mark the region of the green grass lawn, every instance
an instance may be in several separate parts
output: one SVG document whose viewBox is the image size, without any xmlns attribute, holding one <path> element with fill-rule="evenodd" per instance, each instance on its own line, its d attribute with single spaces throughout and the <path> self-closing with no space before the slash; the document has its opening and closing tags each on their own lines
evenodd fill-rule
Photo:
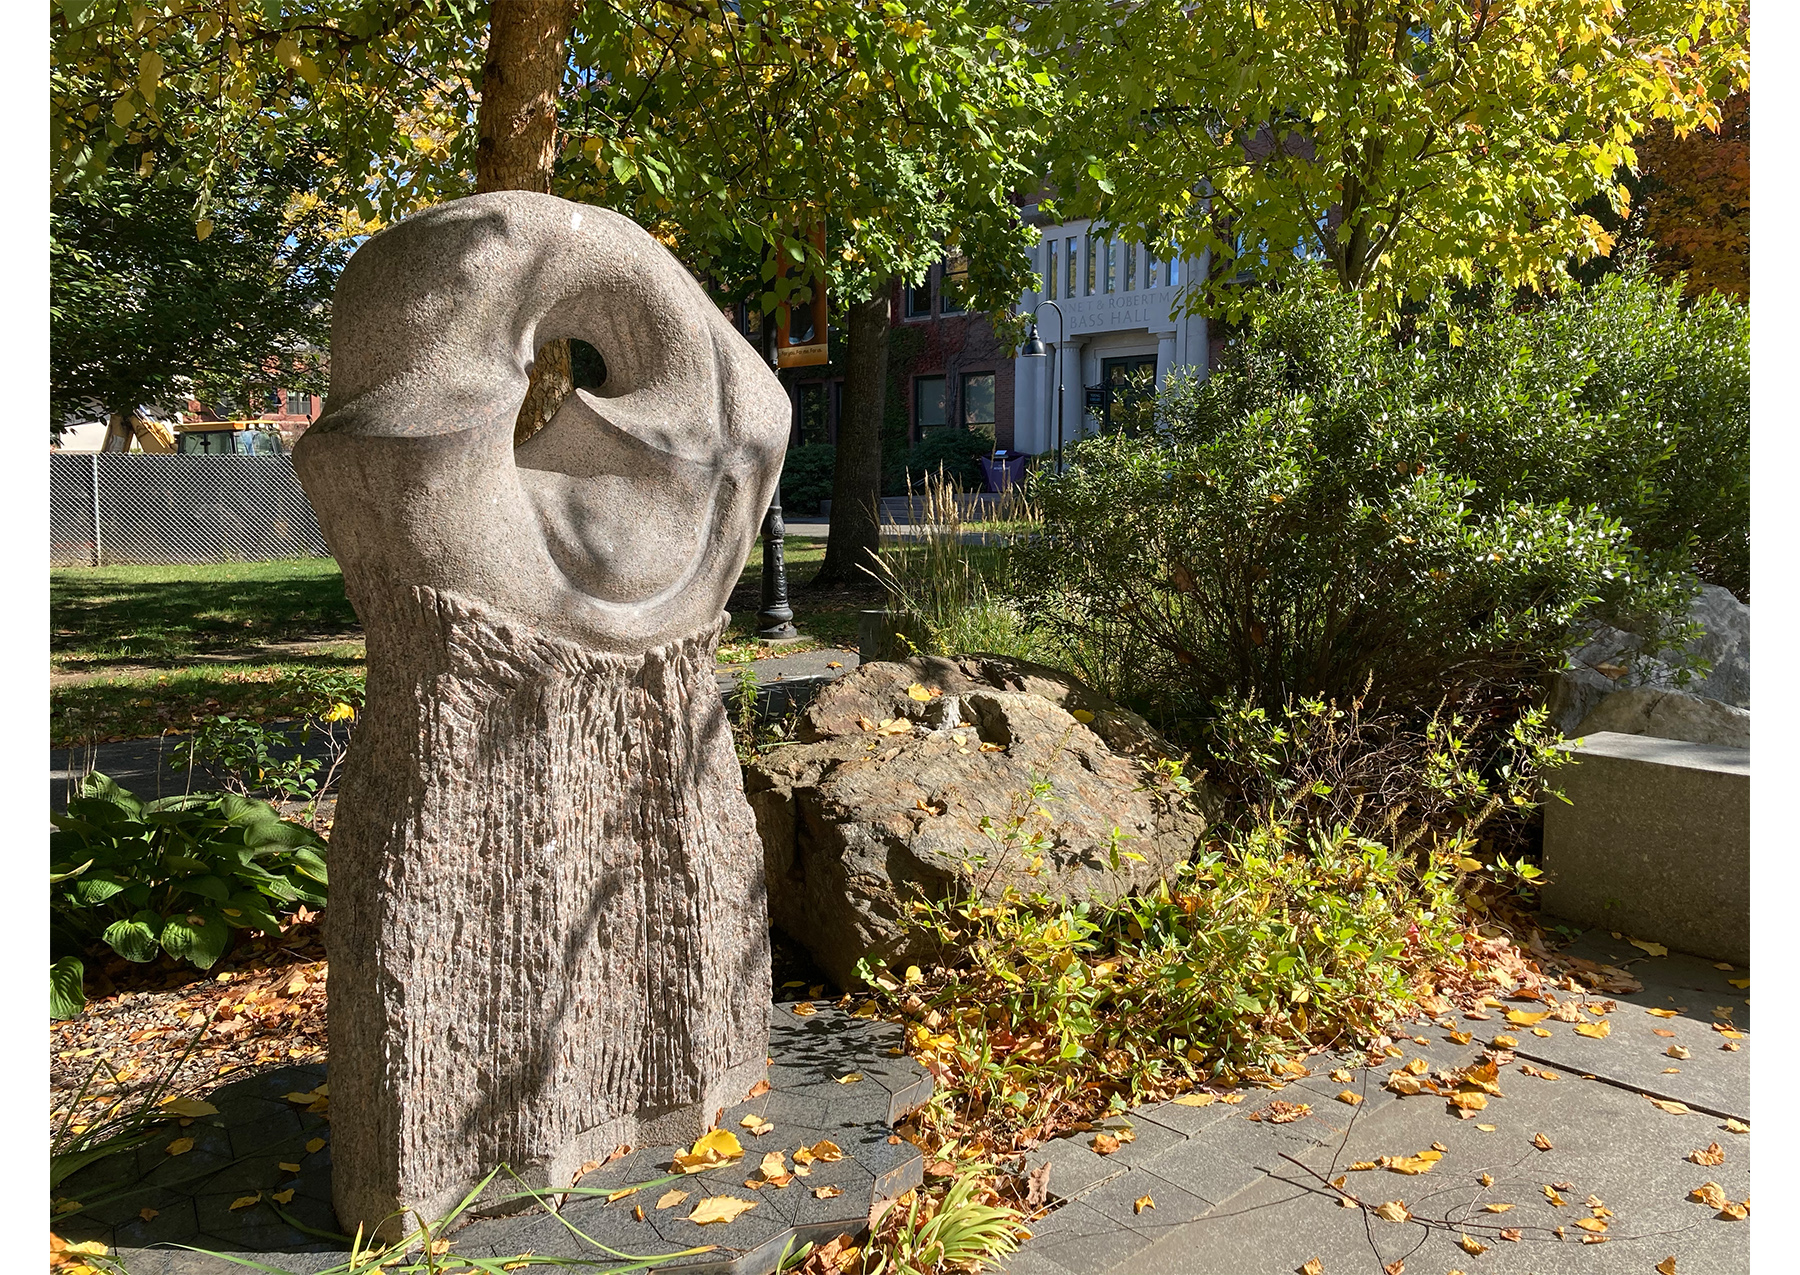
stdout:
<svg viewBox="0 0 1800 1275">
<path fill-rule="evenodd" d="M 60 569 L 51 571 L 51 739 L 54 746 L 104 742 L 190 728 L 201 718 L 223 714 L 266 720 L 294 715 L 299 678 L 307 669 L 359 668 L 364 656 L 361 630 L 334 560 L 301 559 L 276 562 Z M 791 594 L 798 624 L 817 646 L 854 646 L 858 608 L 871 605 L 869 592 L 854 590 L 809 594 L 805 587 L 822 563 L 825 541 L 791 538 L 785 543 Z M 755 547 L 727 606 L 734 617 L 721 645 L 721 660 L 734 663 L 770 654 L 752 641 L 761 583 L 761 550 Z"/>
</svg>

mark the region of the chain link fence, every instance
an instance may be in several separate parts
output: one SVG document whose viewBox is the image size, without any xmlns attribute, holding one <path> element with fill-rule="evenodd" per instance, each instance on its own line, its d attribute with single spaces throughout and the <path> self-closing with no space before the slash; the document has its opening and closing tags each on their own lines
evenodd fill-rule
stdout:
<svg viewBox="0 0 1800 1275">
<path fill-rule="evenodd" d="M 51 566 L 197 563 L 330 556 L 313 510 L 287 456 L 233 456 L 52 453 L 51 457 L 50 548 Z"/>
</svg>

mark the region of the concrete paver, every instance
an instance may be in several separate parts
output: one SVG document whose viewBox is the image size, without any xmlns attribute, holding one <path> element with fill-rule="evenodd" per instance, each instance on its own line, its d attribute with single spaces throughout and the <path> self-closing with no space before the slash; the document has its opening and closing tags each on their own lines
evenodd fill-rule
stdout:
<svg viewBox="0 0 1800 1275">
<path fill-rule="evenodd" d="M 1387 1066 L 1371 1069 L 1325 1055 L 1309 1060 L 1312 1072 L 1275 1092 L 1252 1090 L 1241 1104 L 1193 1108 L 1167 1103 L 1131 1113 L 1143 1145 L 1133 1158 L 1094 1156 L 1084 1134 L 1039 1148 L 1026 1164 L 1052 1161 L 1051 1196 L 1066 1202 L 1033 1225 L 1033 1237 L 1001 1269 L 1020 1275 L 1285 1275 L 1316 1256 L 1329 1275 L 1380 1275 L 1397 1260 L 1410 1272 L 1485 1271 L 1501 1275 L 1641 1275 L 1671 1255 L 1683 1273 L 1748 1271 L 1750 1223 L 1719 1219 L 1713 1209 L 1686 1200 L 1689 1190 L 1711 1180 L 1734 1202 L 1749 1197 L 1749 1134 L 1727 1132 L 1725 1116 L 1749 1123 L 1749 1036 L 1732 1052 L 1712 1026 L 1715 1010 L 1732 1002 L 1734 1024 L 1748 1028 L 1747 994 L 1727 981 L 1749 977 L 1679 953 L 1656 958 L 1604 933 L 1588 933 L 1570 951 L 1627 970 L 1645 984 L 1604 1016 L 1611 1033 L 1597 1040 L 1552 1017 L 1542 1021 L 1547 1038 L 1505 1021 L 1503 1009 L 1456 1021 L 1472 1038 L 1462 1045 L 1432 1019 L 1416 1020 Z M 1521 1042 L 1484 1111 L 1463 1120 L 1437 1095 L 1398 1096 L 1382 1088 L 1388 1072 L 1419 1056 L 1434 1070 L 1470 1064 L 1501 1033 Z M 1419 1153 L 1436 1144 L 1444 1155 L 1426 1174 L 1350 1169 L 1352 1163 Z M 1402 1200 L 1415 1218 L 1394 1224 L 1342 1203 L 1328 1183 L 1342 1175 L 1345 1189 L 1370 1205 Z M 1274 1099 L 1312 1104 L 1303 1119 L 1277 1126 L 1249 1118 Z M 1590 1195 L 1610 1212 L 1603 1242 L 1583 1243 Z M 1725 1163 L 1708 1167 L 1687 1159 L 1717 1141 Z M 1650 1096 L 1676 1099 L 1694 1109 L 1682 1114 L 1655 1107 Z M 1144 1138 L 1151 1120 L 1177 1137 Z M 1333 1081 L 1328 1072 L 1341 1065 L 1352 1071 L 1350 1082 Z M 1689 1059 L 1667 1057 L 1670 1043 L 1685 1043 Z M 1361 1105 L 1337 1101 L 1344 1089 L 1364 1095 Z M 1157 1207 L 1136 1212 L 1133 1202 L 1146 1194 Z M 1649 1007 L 1676 1009 L 1673 1018 L 1648 1015 Z M 1555 1206 L 1543 1191 L 1548 1183 L 1565 1202 Z M 1531 1001 L 1508 1001 L 1507 1007 L 1536 1011 Z M 1461 1244 L 1463 1235 L 1486 1250 L 1476 1254 Z M 1540 1132 L 1552 1144 L 1546 1152 L 1532 1143 Z M 1496 1214 L 1486 1204 L 1514 1205 Z"/>
</svg>

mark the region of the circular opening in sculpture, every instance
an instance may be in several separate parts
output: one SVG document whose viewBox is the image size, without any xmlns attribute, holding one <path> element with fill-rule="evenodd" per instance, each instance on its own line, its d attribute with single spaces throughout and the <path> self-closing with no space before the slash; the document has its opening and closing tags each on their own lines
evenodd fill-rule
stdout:
<svg viewBox="0 0 1800 1275">
<path fill-rule="evenodd" d="M 571 359 L 571 380 L 572 388 L 596 392 L 604 387 L 609 377 L 604 357 L 589 343 L 576 339 L 570 339 L 569 343 Z"/>
</svg>

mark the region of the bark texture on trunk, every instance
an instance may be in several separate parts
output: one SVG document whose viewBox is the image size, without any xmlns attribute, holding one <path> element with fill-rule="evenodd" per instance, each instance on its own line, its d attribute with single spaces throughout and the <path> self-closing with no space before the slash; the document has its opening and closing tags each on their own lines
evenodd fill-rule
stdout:
<svg viewBox="0 0 1800 1275">
<path fill-rule="evenodd" d="M 394 1209 L 440 1217 L 501 1162 L 534 1186 L 564 1186 L 586 1160 L 604 1160 L 615 1147 L 692 1140 L 765 1073 L 769 983 L 762 856 L 713 673 L 718 626 L 633 657 L 596 652 L 446 592 L 417 587 L 385 596 L 358 594 L 370 644 L 369 698 L 347 765 L 332 850 L 334 1202 L 343 1225 L 374 1227 Z"/>
<path fill-rule="evenodd" d="M 890 321 L 890 288 L 884 281 L 871 299 L 850 306 L 848 316 L 848 348 L 843 407 L 836 446 L 829 534 L 824 562 L 810 587 L 840 587 L 874 582 L 862 568 L 874 566 L 879 542 L 879 507 L 881 480 L 881 428 L 884 415 Z"/>
<path fill-rule="evenodd" d="M 478 112 L 477 193 L 510 190 L 550 193 L 557 150 L 557 112 L 572 28 L 580 0 L 505 0 L 494 4 Z M 529 388 L 515 425 L 515 443 L 523 443 L 539 431 L 572 389 L 570 346 L 563 340 L 549 343 L 538 353 Z"/>
</svg>

